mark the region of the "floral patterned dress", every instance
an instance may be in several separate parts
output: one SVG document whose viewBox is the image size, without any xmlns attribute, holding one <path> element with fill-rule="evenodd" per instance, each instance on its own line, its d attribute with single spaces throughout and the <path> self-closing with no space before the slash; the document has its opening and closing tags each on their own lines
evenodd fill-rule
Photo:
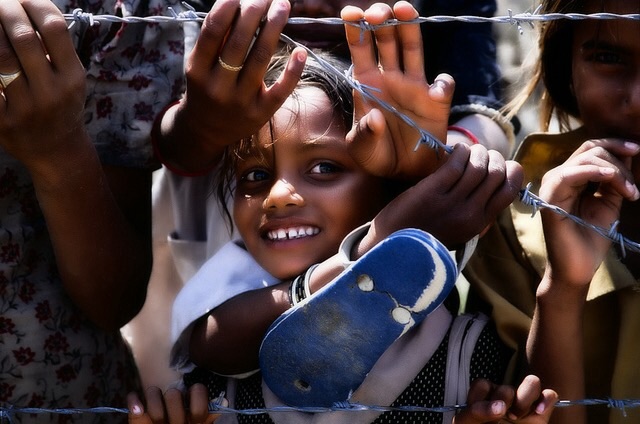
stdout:
<svg viewBox="0 0 640 424">
<path fill-rule="evenodd" d="M 39 208 L 30 176 L 22 165 L 0 149 L 0 406 L 51 408 L 114 406 L 124 408 L 126 393 L 139 389 L 139 380 L 133 359 L 119 332 L 106 333 L 93 325 L 73 304 L 63 289 L 42 213 Z M 110 165 L 152 169 L 153 163 L 149 134 L 155 116 L 183 90 L 183 30 L 179 24 L 102 24 L 91 28 L 79 23 L 72 28 L 79 54 L 87 69 L 88 91 L 85 122 L 103 162 Z M 53 0 L 65 14 L 77 8 L 96 14 L 117 14 L 124 16 L 168 15 L 168 5 L 180 11 L 179 1 L 167 0 Z M 31 415 L 16 413 L 11 422 L 125 422 L 125 414 Z"/>
</svg>

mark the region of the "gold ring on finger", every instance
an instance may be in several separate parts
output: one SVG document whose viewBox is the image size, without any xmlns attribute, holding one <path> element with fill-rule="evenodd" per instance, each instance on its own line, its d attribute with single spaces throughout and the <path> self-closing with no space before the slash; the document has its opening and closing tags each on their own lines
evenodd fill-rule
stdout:
<svg viewBox="0 0 640 424">
<path fill-rule="evenodd" d="M 223 61 L 221 57 L 219 55 L 218 60 L 218 62 L 222 67 L 223 68 L 229 71 L 235 72 L 239 72 L 243 67 L 243 65 L 238 66 L 234 66 L 227 63 Z"/>
<path fill-rule="evenodd" d="M 22 70 L 20 68 L 18 71 L 11 73 L 8 74 L 0 73 L 0 88 L 1 86 L 3 91 L 4 90 L 14 81 L 22 74 Z"/>
</svg>

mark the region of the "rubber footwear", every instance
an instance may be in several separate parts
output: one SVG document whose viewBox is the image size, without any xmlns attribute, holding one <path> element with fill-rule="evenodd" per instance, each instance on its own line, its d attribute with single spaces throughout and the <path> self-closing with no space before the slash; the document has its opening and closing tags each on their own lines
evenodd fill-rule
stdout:
<svg viewBox="0 0 640 424">
<path fill-rule="evenodd" d="M 377 360 L 396 339 L 423 320 L 432 311 L 443 302 L 455 284 L 457 273 L 455 262 L 446 248 L 428 233 L 413 229 L 406 229 L 395 233 L 377 245 L 320 290 L 280 316 L 268 330 L 260 348 L 260 365 L 265 383 L 284 403 L 294 406 L 313 406 L 330 407 L 336 402 L 348 400 L 351 394 L 362 382 Z"/>
</svg>

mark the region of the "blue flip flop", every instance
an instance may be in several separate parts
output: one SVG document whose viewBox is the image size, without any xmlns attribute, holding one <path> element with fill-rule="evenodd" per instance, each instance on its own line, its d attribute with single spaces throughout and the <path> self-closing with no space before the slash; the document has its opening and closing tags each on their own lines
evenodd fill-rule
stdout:
<svg viewBox="0 0 640 424">
<path fill-rule="evenodd" d="M 454 286 L 457 278 L 456 264 L 448 251 L 437 239 L 425 232 L 413 228 L 396 232 L 377 245 L 320 290 L 283 314 L 269 327 L 260 349 L 260 366 L 265 383 L 276 396 L 288 405 L 330 407 L 336 402 L 348 400 L 352 393 L 361 383 L 385 350 L 398 338 L 421 321 L 443 302 Z"/>
</svg>

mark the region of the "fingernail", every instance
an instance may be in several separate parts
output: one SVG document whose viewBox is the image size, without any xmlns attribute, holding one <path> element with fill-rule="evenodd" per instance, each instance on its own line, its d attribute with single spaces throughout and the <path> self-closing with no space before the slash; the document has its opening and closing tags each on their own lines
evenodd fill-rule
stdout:
<svg viewBox="0 0 640 424">
<path fill-rule="evenodd" d="M 140 405 L 133 405 L 131 411 L 133 414 L 134 415 L 142 415 L 142 407 L 141 409 Z"/>
<path fill-rule="evenodd" d="M 631 194 L 632 192 L 632 198 L 633 200 L 637 200 L 640 196 L 640 193 L 636 185 L 629 181 L 628 180 L 625 184 L 627 189 Z"/>
<path fill-rule="evenodd" d="M 636 142 L 630 141 L 626 141 L 624 142 L 625 148 L 632 150 L 640 150 L 640 145 Z"/>
<path fill-rule="evenodd" d="M 538 414 L 540 414 L 544 413 L 545 409 L 545 404 L 542 402 L 541 402 L 536 406 L 535 411 Z"/>
<path fill-rule="evenodd" d="M 504 414 L 505 409 L 506 405 L 503 401 L 496 401 L 491 403 L 491 410 L 494 415 L 500 415 Z"/>
</svg>

